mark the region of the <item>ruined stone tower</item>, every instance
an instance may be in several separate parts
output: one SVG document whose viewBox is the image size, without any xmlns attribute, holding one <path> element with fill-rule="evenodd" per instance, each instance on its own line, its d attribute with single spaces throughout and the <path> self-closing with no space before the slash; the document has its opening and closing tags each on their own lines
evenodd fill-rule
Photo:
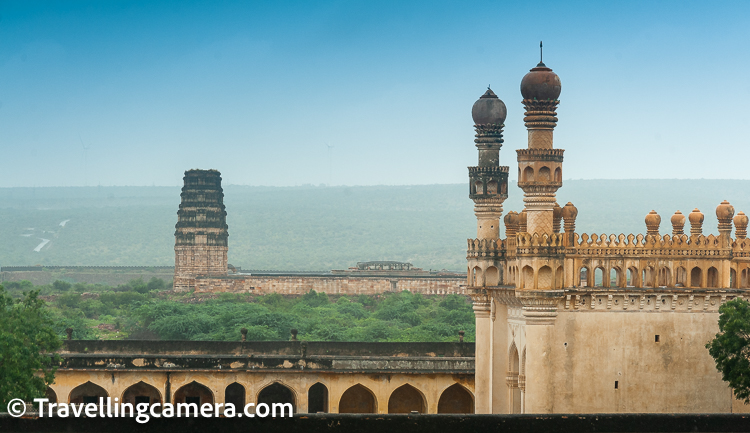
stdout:
<svg viewBox="0 0 750 433">
<path fill-rule="evenodd" d="M 196 277 L 207 276 L 227 276 L 228 228 L 221 184 L 221 174 L 216 170 L 194 170 L 185 171 L 175 235 L 175 267 L 174 286 L 175 290 L 188 290 L 195 287 Z"/>
</svg>

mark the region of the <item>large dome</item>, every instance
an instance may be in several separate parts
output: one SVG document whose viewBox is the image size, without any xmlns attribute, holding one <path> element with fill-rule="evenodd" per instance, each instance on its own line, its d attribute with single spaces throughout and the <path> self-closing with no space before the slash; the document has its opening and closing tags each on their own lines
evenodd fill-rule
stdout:
<svg viewBox="0 0 750 433">
<path fill-rule="evenodd" d="M 521 83 L 521 92 L 524 99 L 549 100 L 557 100 L 561 92 L 561 83 L 558 75 L 556 74 L 541 61 L 537 66 L 524 76 Z"/>
<path fill-rule="evenodd" d="M 472 114 L 473 120 L 475 125 L 488 124 L 497 124 L 502 125 L 506 119 L 507 109 L 503 101 L 499 99 L 491 89 L 488 89 L 474 104 L 472 108 Z"/>
</svg>

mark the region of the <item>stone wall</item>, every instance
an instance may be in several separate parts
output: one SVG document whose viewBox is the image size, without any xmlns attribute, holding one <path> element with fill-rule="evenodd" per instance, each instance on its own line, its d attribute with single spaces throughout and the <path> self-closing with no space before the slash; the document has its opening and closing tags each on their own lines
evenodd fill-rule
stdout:
<svg viewBox="0 0 750 433">
<path fill-rule="evenodd" d="M 354 295 L 365 294 L 369 295 L 382 293 L 397 292 L 406 290 L 427 295 L 466 294 L 465 288 L 460 286 L 465 283 L 465 278 L 447 277 L 412 277 L 388 277 L 308 276 L 247 276 L 238 275 L 225 278 L 200 277 L 196 279 L 195 292 L 251 292 L 259 294 L 277 293 L 289 295 L 301 295 L 313 290 L 333 295 Z"/>
<path fill-rule="evenodd" d="M 28 267 L 18 270 L 8 270 L 4 267 L 0 273 L 0 282 L 7 281 L 18 281 L 27 280 L 36 285 L 46 285 L 58 280 L 75 283 L 100 284 L 114 286 L 127 283 L 131 280 L 141 278 L 145 281 L 155 277 L 168 282 L 173 280 L 174 274 L 173 267 L 42 267 L 35 269 L 35 267 Z"/>
</svg>

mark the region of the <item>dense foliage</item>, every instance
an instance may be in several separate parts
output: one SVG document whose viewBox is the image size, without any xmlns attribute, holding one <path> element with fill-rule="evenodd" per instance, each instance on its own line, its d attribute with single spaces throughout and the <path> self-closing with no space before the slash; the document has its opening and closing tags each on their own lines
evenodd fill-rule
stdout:
<svg viewBox="0 0 750 433">
<path fill-rule="evenodd" d="M 727 382 L 733 390 L 736 397 L 750 404 L 750 304 L 744 299 L 737 298 L 722 305 L 719 309 L 720 314 L 719 323 L 719 332 L 713 340 L 706 345 L 710 354 L 714 358 L 717 368 L 722 374 L 722 379 Z"/>
<path fill-rule="evenodd" d="M 27 402 L 44 395 L 47 385 L 53 383 L 56 361 L 50 354 L 60 347 L 60 340 L 52 328 L 52 322 L 44 306 L 44 301 L 38 298 L 38 293 L 33 291 L 23 294 L 20 299 L 13 299 L 0 284 L 0 407 L 3 412 L 9 401 L 17 397 Z"/>
<path fill-rule="evenodd" d="M 466 332 L 466 341 L 474 341 L 475 321 L 470 301 L 464 295 L 424 296 L 404 291 L 373 296 L 330 296 L 312 291 L 302 296 L 227 294 L 198 296 L 193 293 L 173 293 L 163 281 L 154 278 L 149 281 L 134 280 L 127 284 L 112 288 L 100 285 L 70 284 L 58 281 L 50 285 L 34 287 L 49 299 L 56 332 L 63 337 L 66 328 L 73 327 L 75 339 L 119 339 L 240 340 L 240 329 L 248 328 L 248 340 L 289 340 L 291 328 L 298 329 L 298 339 L 325 341 L 457 341 L 460 329 Z M 13 294 L 32 287 L 28 282 L 9 283 Z"/>
</svg>

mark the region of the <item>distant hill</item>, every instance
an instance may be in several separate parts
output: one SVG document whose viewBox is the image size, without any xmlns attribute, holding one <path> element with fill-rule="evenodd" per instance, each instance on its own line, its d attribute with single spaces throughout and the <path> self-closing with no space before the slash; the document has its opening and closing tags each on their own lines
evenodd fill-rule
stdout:
<svg viewBox="0 0 750 433">
<path fill-rule="evenodd" d="M 365 260 L 392 260 L 407 261 L 426 269 L 464 270 L 466 239 L 475 236 L 476 225 L 467 185 L 446 185 L 335 187 L 258 187 L 229 185 L 224 187 L 229 229 L 229 262 L 244 269 L 308 270 L 343 269 Z M 57 188 L 0 188 L 0 265 L 172 265 L 174 234 L 180 187 L 61 187 Z M 725 198 L 739 211 L 750 212 L 750 181 L 718 180 L 567 180 L 558 193 L 558 203 L 573 202 L 579 210 L 577 233 L 645 233 L 644 216 L 654 208 L 662 217 L 661 233 L 671 233 L 670 216 L 678 209 L 687 215 L 695 206 L 705 213 L 704 233 L 716 233 L 715 207 Z M 504 210 L 522 210 L 522 191 L 512 184 Z"/>
</svg>

